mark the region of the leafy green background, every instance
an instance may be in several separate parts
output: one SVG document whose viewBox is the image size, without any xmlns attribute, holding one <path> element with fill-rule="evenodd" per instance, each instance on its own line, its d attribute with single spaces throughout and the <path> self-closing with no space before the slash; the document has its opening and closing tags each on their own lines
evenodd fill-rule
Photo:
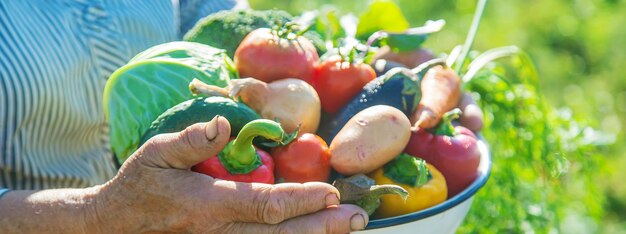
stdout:
<svg viewBox="0 0 626 234">
<path fill-rule="evenodd" d="M 476 80 L 472 90 L 488 87 L 496 90 L 504 84 L 498 76 L 507 76 L 504 80 L 516 79 L 516 98 L 512 101 L 498 99 L 498 95 L 481 99 L 501 100 L 497 104 L 486 108 L 490 111 L 501 113 L 502 119 L 491 119 L 487 115 L 487 123 L 497 134 L 522 134 L 522 141 L 491 142 L 495 157 L 492 177 L 485 188 L 480 191 L 471 211 L 459 232 L 468 233 L 534 232 L 539 233 L 626 233 L 626 185 L 622 178 L 626 177 L 626 149 L 623 131 L 626 125 L 626 29 L 623 25 L 626 20 L 626 2 L 617 0 L 510 0 L 506 1 L 489 1 L 473 48 L 482 51 L 501 46 L 516 45 L 528 53 L 539 74 L 536 81 L 526 79 L 503 68 L 498 68 Z M 476 2 L 464 0 L 451 1 L 395 0 L 412 26 L 419 26 L 429 19 L 445 19 L 447 24 L 442 31 L 432 35 L 424 45 L 437 53 L 449 52 L 455 45 L 462 44 L 470 24 Z M 352 0 L 248 0 L 253 9 L 283 9 L 295 14 L 329 5 L 336 7 L 340 16 L 350 12 L 358 16 L 368 8 L 364 1 Z M 520 65 L 519 58 L 507 62 L 512 67 Z M 526 91 L 542 94 L 538 96 L 523 96 Z M 524 104 L 535 106 L 529 110 L 524 110 Z"/>
</svg>

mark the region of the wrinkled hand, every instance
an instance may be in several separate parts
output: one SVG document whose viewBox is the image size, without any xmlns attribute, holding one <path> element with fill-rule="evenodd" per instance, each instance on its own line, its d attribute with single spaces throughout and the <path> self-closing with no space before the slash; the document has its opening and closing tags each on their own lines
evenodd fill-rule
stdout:
<svg viewBox="0 0 626 234">
<path fill-rule="evenodd" d="M 361 209 L 352 205 L 339 205 L 338 191 L 330 185 L 322 183 L 288 184 L 270 185 L 254 183 L 242 183 L 220 180 L 188 170 L 194 165 L 218 153 L 226 145 L 230 135 L 230 125 L 224 117 L 218 117 L 209 122 L 192 125 L 180 133 L 163 134 L 152 138 L 132 155 L 122 167 L 116 177 L 101 187 L 97 195 L 93 215 L 101 231 L 106 233 L 159 231 L 203 233 L 219 232 L 266 233 L 343 233 L 363 229 L 368 221 L 368 215 Z"/>
</svg>

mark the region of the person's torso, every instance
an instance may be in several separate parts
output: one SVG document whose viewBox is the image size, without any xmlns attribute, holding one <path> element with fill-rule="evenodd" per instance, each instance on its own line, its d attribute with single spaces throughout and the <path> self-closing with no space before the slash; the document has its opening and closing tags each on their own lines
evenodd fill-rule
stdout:
<svg viewBox="0 0 626 234">
<path fill-rule="evenodd" d="M 108 141 L 108 126 L 103 111 L 102 96 L 107 79 L 111 73 L 124 64 L 134 55 L 154 45 L 178 39 L 175 10 L 171 0 L 154 0 L 146 1 L 124 0 L 100 1 L 82 0 L 56 1 L 31 0 L 27 1 L 0 1 L 0 186 L 16 189 L 35 189 L 59 187 L 83 187 L 105 182 L 117 172 Z"/>
</svg>

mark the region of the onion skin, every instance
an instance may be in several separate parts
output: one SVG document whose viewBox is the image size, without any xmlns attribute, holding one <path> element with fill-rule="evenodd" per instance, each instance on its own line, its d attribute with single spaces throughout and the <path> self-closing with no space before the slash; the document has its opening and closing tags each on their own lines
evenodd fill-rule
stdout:
<svg viewBox="0 0 626 234">
<path fill-rule="evenodd" d="M 236 99 L 241 98 L 241 100 L 252 108 L 264 118 L 278 121 L 287 132 L 293 132 L 299 127 L 300 133 L 315 133 L 319 125 L 321 114 L 321 106 L 319 96 L 312 86 L 303 80 L 291 78 L 277 80 L 270 83 L 267 83 L 251 78 L 232 80 L 229 87 L 230 89 L 230 96 Z"/>
</svg>

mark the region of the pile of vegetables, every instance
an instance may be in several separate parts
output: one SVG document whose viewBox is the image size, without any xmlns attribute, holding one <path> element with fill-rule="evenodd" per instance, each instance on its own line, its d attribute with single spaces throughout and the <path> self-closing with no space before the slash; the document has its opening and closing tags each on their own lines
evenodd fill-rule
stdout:
<svg viewBox="0 0 626 234">
<path fill-rule="evenodd" d="M 194 123 L 207 121 L 218 115 L 225 117 L 232 125 L 233 139 L 221 153 L 193 167 L 194 171 L 222 179 L 245 182 L 272 183 L 318 181 L 332 183 L 341 190 L 341 202 L 358 204 L 377 218 L 392 217 L 432 207 L 460 193 L 476 179 L 480 158 L 477 135 L 483 126 L 481 113 L 470 95 L 480 93 L 479 104 L 493 107 L 488 98 L 500 98 L 501 90 L 490 91 L 488 77 L 497 76 L 494 61 L 507 56 L 524 56 L 515 48 L 496 49 L 479 56 L 468 56 L 477 25 L 473 27 L 464 46 L 455 47 L 449 54 L 438 56 L 421 45 L 429 35 L 443 29 L 444 21 L 428 21 L 424 26 L 411 28 L 407 25 L 385 24 L 383 20 L 371 20 L 377 16 L 398 13 L 399 9 L 391 1 L 375 1 L 356 25 L 356 34 L 342 27 L 333 12 L 319 12 L 312 18 L 295 18 L 283 11 L 224 11 L 211 15 L 200 21 L 185 37 L 185 41 L 158 45 L 138 55 L 112 75 L 105 90 L 105 110 L 111 126 L 111 147 L 121 163 L 151 137 L 159 134 L 179 131 Z M 482 69 L 489 64 L 491 70 Z M 392 12 L 381 13 L 380 9 Z"/>
<path fill-rule="evenodd" d="M 360 205 L 379 218 L 389 217 L 417 211 L 440 203 L 462 191 L 476 178 L 479 159 L 475 135 L 469 130 L 452 127 L 452 117 L 443 114 L 458 106 L 461 96 L 461 79 L 443 60 L 426 53 L 424 61 L 410 60 L 419 66 L 409 68 L 403 59 L 393 60 L 398 38 L 403 49 L 426 51 L 418 47 L 427 35 L 441 29 L 443 21 L 429 22 L 425 26 L 393 33 L 377 28 L 367 41 L 346 47 L 343 39 L 328 47 L 321 59 L 315 46 L 305 35 L 324 35 L 324 32 L 309 31 L 313 26 L 310 22 L 308 27 L 294 21 L 283 11 L 222 11 L 199 22 L 186 37 L 190 41 L 204 42 L 208 45 L 191 42 L 174 42 L 153 47 L 140 54 L 113 74 L 107 85 L 105 96 L 112 128 L 112 146 L 118 158 L 123 161 L 138 147 L 157 134 L 180 131 L 191 124 L 206 121 L 218 115 L 225 117 L 232 125 L 233 140 L 217 155 L 195 166 L 191 170 L 216 178 L 244 182 L 272 183 L 320 181 L 332 183 L 341 189 L 342 201 Z M 372 57 L 379 61 L 393 61 L 399 63 L 376 77 Z M 208 33 L 217 30 L 226 38 L 236 34 L 245 34 L 234 51 L 232 60 L 227 56 L 233 40 Z M 451 115 L 458 117 L 460 111 L 456 108 Z M 232 22 L 238 22 L 237 30 L 232 29 Z M 452 141 L 451 146 L 438 142 Z"/>
</svg>

